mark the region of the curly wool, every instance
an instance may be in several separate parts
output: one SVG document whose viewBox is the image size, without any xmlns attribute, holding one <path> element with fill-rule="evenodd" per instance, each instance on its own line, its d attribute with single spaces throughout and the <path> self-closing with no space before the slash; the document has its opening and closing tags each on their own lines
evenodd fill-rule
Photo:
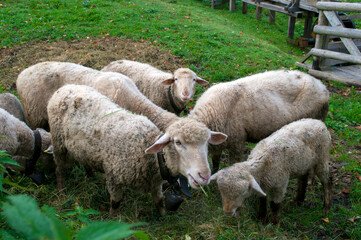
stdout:
<svg viewBox="0 0 361 240">
<path fill-rule="evenodd" d="M 104 67 L 101 71 L 110 72 L 117 72 L 123 74 L 127 76 L 134 81 L 139 90 L 149 99 L 155 104 L 160 107 L 170 112 L 176 113 L 176 111 L 173 107 L 169 99 L 168 93 L 169 89 L 169 85 L 164 85 L 163 81 L 174 78 L 183 79 L 193 79 L 197 77 L 196 73 L 191 70 L 187 68 L 180 68 L 175 71 L 174 74 L 162 71 L 148 64 L 127 60 L 120 60 L 109 63 L 111 64 Z M 182 101 L 178 91 L 175 91 L 175 84 L 171 83 L 171 92 L 175 105 L 180 109 L 185 108 L 188 101 Z M 189 97 L 192 98 L 195 92 L 195 84 L 190 90 L 191 92 Z"/>
<path fill-rule="evenodd" d="M 325 208 L 330 207 L 331 186 L 329 182 L 329 152 L 331 144 L 331 137 L 325 125 L 322 121 L 313 119 L 301 119 L 285 126 L 260 142 L 256 146 L 251 152 L 247 161 L 235 164 L 216 173 L 212 180 L 216 180 L 224 201 L 231 204 L 227 207 L 232 206 L 234 211 L 247 198 L 256 193 L 255 191 L 251 191 L 251 179 L 254 178 L 264 192 L 270 196 L 271 201 L 278 204 L 283 200 L 288 185 L 289 179 L 303 176 L 314 172 L 321 182 L 324 188 L 325 196 Z"/>
<path fill-rule="evenodd" d="M 246 141 L 256 142 L 266 137 L 283 126 L 293 121 L 303 118 L 313 118 L 325 120 L 328 108 L 329 94 L 322 82 L 305 73 L 298 71 L 289 71 L 280 70 L 276 71 L 270 71 L 239 79 L 231 82 L 221 83 L 211 87 L 199 98 L 189 117 L 204 123 L 208 127 L 213 130 L 223 132 L 228 135 L 228 140 L 220 146 L 215 148 L 210 148 L 213 162 L 217 165 L 223 149 L 229 149 L 230 159 L 233 162 L 241 161 L 242 159 L 244 145 Z"/>
<path fill-rule="evenodd" d="M 210 134 L 210 131 L 204 124 L 197 121 L 193 119 L 187 118 L 180 118 L 178 121 L 174 122 L 171 126 L 167 128 L 167 132 L 171 132 L 171 137 L 176 136 L 180 136 L 185 142 L 194 144 L 206 142 L 209 138 Z"/>
<path fill-rule="evenodd" d="M 132 80 L 125 76 L 119 73 L 103 72 L 72 63 L 62 62 L 41 62 L 26 69 L 19 74 L 16 84 L 19 96 L 24 106 L 26 120 L 30 127 L 35 128 L 37 127 L 48 128 L 48 117 L 46 107 L 50 98 L 55 91 L 66 84 L 81 84 L 90 86 L 98 90 L 99 92 L 108 97 L 120 106 L 133 112 L 139 114 L 144 114 L 162 130 L 163 130 L 174 121 L 178 118 L 174 115 L 155 105 L 140 92 Z"/>
<path fill-rule="evenodd" d="M 15 160 L 20 164 L 21 168 L 14 168 L 14 169 L 22 171 L 25 169 L 26 161 L 28 159 L 33 155 L 35 146 L 35 142 L 33 132 L 25 123 L 3 109 L 0 108 L 0 123 L 1 121 L 0 130 L 0 149 L 2 150 L 6 150 L 13 158 Z M 43 152 L 51 145 L 51 134 L 42 129 L 38 129 L 40 133 L 42 141 L 41 144 L 41 153 L 38 162 L 46 169 L 50 169 L 54 167 L 54 163 L 52 155 Z"/>
<path fill-rule="evenodd" d="M 119 202 L 125 194 L 125 189 L 130 187 L 139 190 L 156 192 L 161 186 L 162 181 L 155 155 L 148 155 L 144 154 L 145 149 L 155 141 L 160 134 L 158 128 L 149 120 L 145 117 L 133 114 L 121 108 L 93 88 L 80 85 L 66 85 L 55 92 L 49 102 L 48 109 L 49 121 L 54 148 L 55 162 L 59 168 L 63 168 L 66 161 L 66 152 L 83 164 L 86 168 L 104 172 L 111 199 Z"/>
<path fill-rule="evenodd" d="M 23 106 L 22 105 L 18 98 L 14 95 L 10 93 L 3 93 L 1 94 L 0 95 L 0 107 L 16 117 L 17 118 L 22 121 L 25 122 L 25 118 Z"/>
</svg>

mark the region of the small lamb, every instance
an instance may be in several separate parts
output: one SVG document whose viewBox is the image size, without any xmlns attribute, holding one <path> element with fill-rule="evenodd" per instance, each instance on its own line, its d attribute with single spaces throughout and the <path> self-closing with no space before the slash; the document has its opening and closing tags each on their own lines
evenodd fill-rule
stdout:
<svg viewBox="0 0 361 240">
<path fill-rule="evenodd" d="M 207 160 L 207 144 L 221 144 L 225 139 L 223 134 L 212 132 L 201 123 L 194 120 L 181 119 L 167 129 L 162 137 L 160 130 L 146 117 L 134 114 L 121 108 L 109 99 L 91 87 L 80 85 L 65 85 L 56 91 L 51 98 L 47 108 L 54 149 L 54 156 L 57 167 L 56 172 L 59 191 L 64 188 L 64 181 L 63 170 L 66 163 L 66 155 L 69 154 L 84 165 L 86 169 L 91 169 L 104 172 L 106 177 L 106 182 L 110 197 L 110 210 L 112 214 L 116 213 L 127 187 L 151 192 L 153 200 L 159 211 L 163 215 L 165 211 L 162 202 L 162 180 L 157 159 L 154 153 L 164 151 L 165 163 L 173 177 L 180 174 L 188 178 L 191 187 L 196 188 L 209 183 L 210 173 L 209 164 Z"/>
<path fill-rule="evenodd" d="M 230 162 L 239 162 L 243 160 L 242 158 L 245 142 L 256 142 L 268 136 L 285 125 L 296 120 L 304 118 L 312 118 L 325 120 L 328 110 L 329 95 L 328 91 L 321 81 L 305 73 L 298 71 L 289 71 L 280 70 L 276 71 L 270 71 L 239 79 L 234 81 L 218 84 L 208 89 L 198 100 L 194 108 L 190 113 L 188 117 L 193 118 L 203 123 L 212 130 L 222 132 L 228 135 L 227 143 L 209 148 L 212 159 L 214 172 L 218 170 L 222 150 L 228 149 Z"/>
<path fill-rule="evenodd" d="M 0 107 L 19 119 L 20 120 L 24 122 L 25 122 L 25 118 L 23 106 L 22 105 L 18 98 L 14 95 L 10 93 L 3 93 L 1 94 L 0 95 Z"/>
<path fill-rule="evenodd" d="M 298 188 L 296 200 L 299 204 L 304 201 L 307 184 L 307 176 L 310 172 L 314 172 L 321 182 L 323 186 L 324 194 L 324 212 L 327 213 L 331 206 L 331 190 L 332 184 L 329 178 L 329 152 L 331 144 L 331 137 L 325 125 L 322 121 L 313 119 L 302 119 L 285 126 L 257 144 L 250 154 L 247 161 L 235 164 L 227 168 L 223 169 L 212 175 L 211 180 L 217 182 L 222 197 L 223 209 L 226 214 L 236 215 L 236 210 L 243 204 L 244 200 L 252 195 L 257 194 L 261 196 L 259 213 L 259 217 L 265 219 L 267 212 L 267 201 L 266 194 L 270 195 L 271 202 L 270 206 L 272 211 L 271 222 L 277 224 L 280 219 L 280 211 L 281 203 L 285 195 L 287 186 L 290 178 L 298 178 Z"/>
<path fill-rule="evenodd" d="M 188 101 L 194 96 L 196 84 L 202 85 L 203 86 L 208 84 L 208 81 L 204 80 L 196 75 L 193 71 L 187 68 L 180 68 L 175 71 L 174 74 L 164 72 L 148 64 L 127 60 L 118 60 L 111 63 L 103 68 L 101 71 L 112 72 L 118 72 L 127 76 L 133 80 L 140 91 L 154 103 L 164 109 L 177 114 L 178 116 L 185 108 Z"/>
<path fill-rule="evenodd" d="M 11 167 L 15 170 L 23 171 L 26 170 L 26 161 L 31 158 L 34 162 L 38 161 L 44 168 L 49 169 L 55 166 L 54 165 L 53 156 L 43 152 L 51 146 L 51 134 L 42 129 L 37 129 L 37 132 L 35 132 L 28 127 L 25 123 L 3 109 L 0 108 L 0 123 L 1 121 L 0 130 L 0 149 L 5 150 L 9 154 L 20 164 L 21 168 Z M 39 140 L 35 139 L 39 134 L 40 136 Z"/>
</svg>

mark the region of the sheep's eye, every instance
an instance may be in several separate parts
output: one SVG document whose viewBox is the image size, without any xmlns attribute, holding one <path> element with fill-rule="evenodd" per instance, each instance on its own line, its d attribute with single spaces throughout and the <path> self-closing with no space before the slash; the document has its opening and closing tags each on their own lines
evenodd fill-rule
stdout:
<svg viewBox="0 0 361 240">
<path fill-rule="evenodd" d="M 174 77 L 174 81 L 177 81 L 179 79 L 175 78 Z"/>
<path fill-rule="evenodd" d="M 194 77 L 193 81 L 195 82 L 196 80 Z"/>
<path fill-rule="evenodd" d="M 177 141 L 176 139 L 175 144 L 179 146 L 182 145 L 180 141 L 178 139 Z"/>
</svg>

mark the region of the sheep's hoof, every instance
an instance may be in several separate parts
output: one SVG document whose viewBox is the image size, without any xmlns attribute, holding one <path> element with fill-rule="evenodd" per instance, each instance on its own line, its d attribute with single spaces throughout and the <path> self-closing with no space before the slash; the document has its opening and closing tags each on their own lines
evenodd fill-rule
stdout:
<svg viewBox="0 0 361 240">
<path fill-rule="evenodd" d="M 162 208 L 160 208 L 159 211 L 159 215 L 162 217 L 166 215 L 166 211 L 164 207 Z"/>
</svg>

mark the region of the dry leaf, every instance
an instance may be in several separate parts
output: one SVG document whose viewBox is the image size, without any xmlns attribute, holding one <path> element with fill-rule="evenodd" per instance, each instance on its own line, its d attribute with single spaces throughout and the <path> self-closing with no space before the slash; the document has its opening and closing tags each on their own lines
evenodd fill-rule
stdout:
<svg viewBox="0 0 361 240">
<path fill-rule="evenodd" d="M 359 182 L 360 181 L 361 183 L 361 177 L 356 171 L 356 176 Z"/>
<path fill-rule="evenodd" d="M 321 220 L 325 221 L 323 222 L 329 223 L 329 218 L 326 218 Z"/>
<path fill-rule="evenodd" d="M 343 194 L 349 194 L 350 192 L 350 187 L 347 186 L 343 188 L 342 191 Z"/>
</svg>

